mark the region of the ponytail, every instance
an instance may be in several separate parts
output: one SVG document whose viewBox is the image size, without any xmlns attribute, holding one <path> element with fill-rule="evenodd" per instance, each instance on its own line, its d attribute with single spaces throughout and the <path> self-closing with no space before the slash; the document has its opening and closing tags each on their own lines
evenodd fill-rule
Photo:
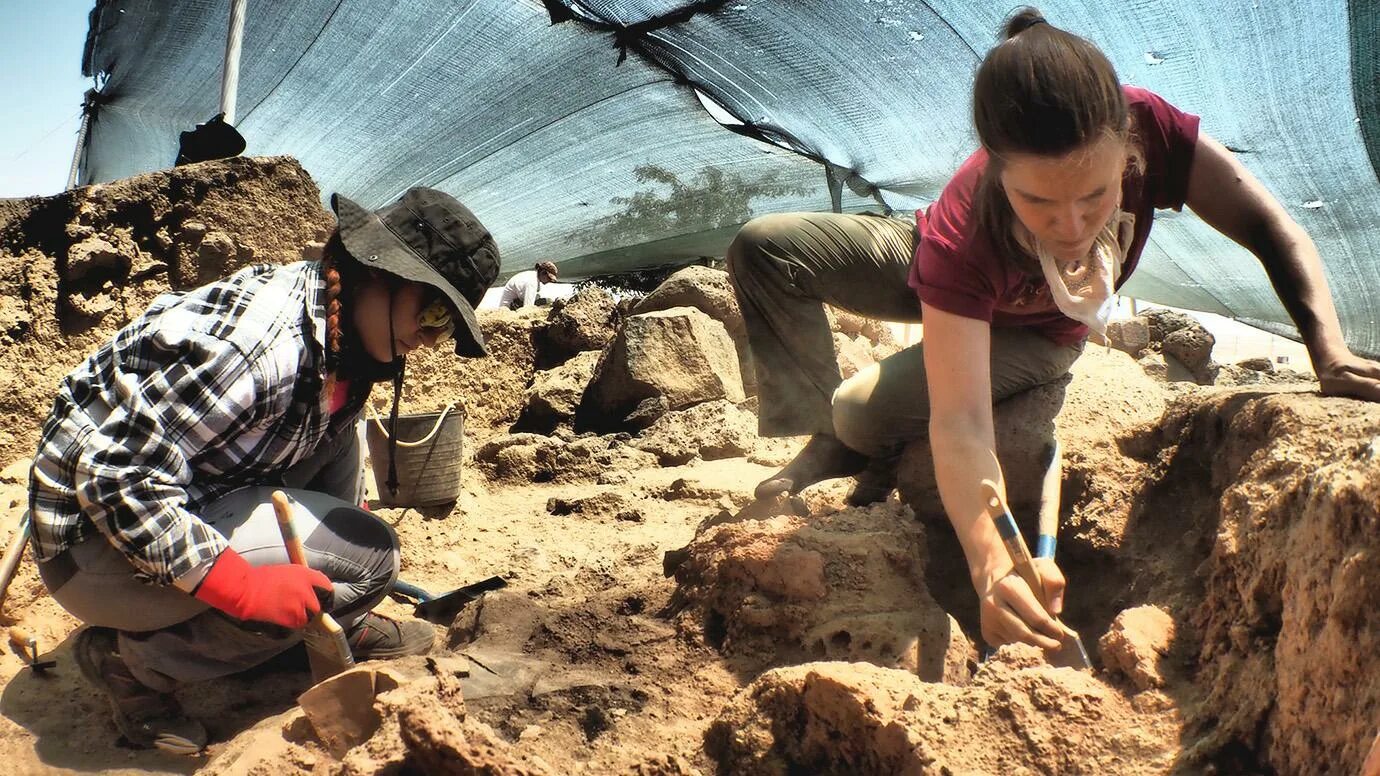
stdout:
<svg viewBox="0 0 1380 776">
<path fill-rule="evenodd" d="M 1139 161 L 1131 139 L 1130 113 L 1115 67 L 1092 42 L 1050 24 L 1037 9 L 1029 6 L 1018 9 L 1001 27 L 1001 42 L 989 51 L 978 69 L 973 90 L 973 118 L 979 139 L 989 158 L 975 195 L 974 212 L 978 229 L 989 238 L 997 253 L 1029 274 L 1040 275 L 1038 264 L 1017 241 L 1012 230 L 1014 215 L 999 180 L 1007 155 L 1062 156 L 1106 137 L 1120 138 L 1130 147 L 1132 168 Z"/>
</svg>

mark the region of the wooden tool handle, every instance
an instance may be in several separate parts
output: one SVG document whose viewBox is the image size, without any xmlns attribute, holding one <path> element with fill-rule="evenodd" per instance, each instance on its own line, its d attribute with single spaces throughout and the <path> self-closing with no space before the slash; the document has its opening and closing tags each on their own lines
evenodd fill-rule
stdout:
<svg viewBox="0 0 1380 776">
<path fill-rule="evenodd" d="M 27 650 L 33 650 L 36 640 L 18 626 L 8 629 L 8 639 L 11 646 L 23 653 Z"/>
<path fill-rule="evenodd" d="M 1044 558 L 1053 558 L 1055 554 L 1061 496 L 1062 472 L 1062 449 L 1057 438 L 1052 441 L 1049 453 L 1049 458 L 1042 481 L 1039 509 L 1037 545 L 1035 557 Z"/>
<path fill-rule="evenodd" d="M 302 544 L 292 524 L 292 508 L 287 495 L 282 490 L 275 490 L 271 495 L 271 500 L 273 504 L 280 532 L 291 563 L 303 566 L 308 566 Z"/>
<path fill-rule="evenodd" d="M 1032 558 L 1028 548 L 1009 509 L 992 481 L 983 479 L 980 487 L 984 505 L 990 518 L 993 522 L 1014 564 L 1014 569 L 1028 585 L 1045 611 L 1049 610 L 1041 577 L 1033 565 Z"/>
<path fill-rule="evenodd" d="M 38 651 L 36 639 L 17 625 L 8 630 L 8 640 L 10 645 L 27 664 L 34 665 L 38 662 Z"/>
<path fill-rule="evenodd" d="M 23 557 L 30 533 L 30 520 L 26 511 L 0 562 L 0 604 L 4 599 L 9 585 L 13 579 Z"/>
</svg>

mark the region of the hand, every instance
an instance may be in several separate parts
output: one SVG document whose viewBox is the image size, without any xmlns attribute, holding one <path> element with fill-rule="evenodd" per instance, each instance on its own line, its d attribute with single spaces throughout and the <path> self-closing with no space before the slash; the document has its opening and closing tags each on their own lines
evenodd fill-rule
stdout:
<svg viewBox="0 0 1380 776">
<path fill-rule="evenodd" d="M 1062 605 L 1066 583 L 1064 575 L 1052 558 L 1035 558 L 1032 563 L 1043 583 L 1045 597 L 1050 614 L 1057 618 L 1062 612 Z"/>
<path fill-rule="evenodd" d="M 1027 643 L 1047 650 L 1058 648 L 1064 630 L 1044 609 L 1031 589 L 1009 565 L 997 572 L 986 575 L 977 585 L 980 607 L 981 632 L 984 640 L 992 647 L 1015 642 Z M 1051 559 L 1037 559 L 1036 564 L 1041 573 L 1048 600 L 1062 606 L 1064 578 Z"/>
<path fill-rule="evenodd" d="M 322 610 L 321 594 L 329 596 L 332 589 L 330 580 L 321 572 L 304 566 L 287 564 L 253 567 L 232 549 L 227 549 L 218 558 L 201 583 L 195 594 L 196 598 L 240 620 L 275 624 L 294 629 L 304 628 L 310 618 Z"/>
<path fill-rule="evenodd" d="M 1380 401 L 1380 363 L 1358 357 L 1348 352 L 1345 356 L 1316 366 L 1322 393 L 1329 396 L 1348 396 L 1371 401 Z"/>
</svg>

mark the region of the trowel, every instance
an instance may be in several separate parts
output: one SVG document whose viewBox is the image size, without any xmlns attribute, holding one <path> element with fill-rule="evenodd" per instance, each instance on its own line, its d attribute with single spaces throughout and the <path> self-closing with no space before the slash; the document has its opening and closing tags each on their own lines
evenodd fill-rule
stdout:
<svg viewBox="0 0 1380 776">
<path fill-rule="evenodd" d="M 1015 570 L 1028 585 L 1045 611 L 1049 613 L 1049 605 L 1045 595 L 1042 579 L 1033 564 L 1032 557 L 1026 544 L 1009 509 L 992 481 L 983 479 L 981 486 L 983 502 L 1012 559 Z M 1046 651 L 1046 659 L 1055 667 L 1068 667 L 1091 670 L 1091 662 L 1078 634 L 1055 617 L 1055 621 L 1063 631 L 1059 648 Z M 1057 498 L 1054 508 L 1057 517 Z M 1053 550 L 1052 542 L 1050 548 L 1051 555 Z"/>
<path fill-rule="evenodd" d="M 415 604 L 414 616 L 437 624 L 450 625 L 463 607 L 467 604 L 478 599 L 483 593 L 500 589 L 508 586 L 506 580 L 498 576 L 493 576 L 439 595 L 430 593 L 422 588 L 399 579 L 395 581 L 390 593 L 395 598 L 407 599 L 409 603 Z"/>
</svg>

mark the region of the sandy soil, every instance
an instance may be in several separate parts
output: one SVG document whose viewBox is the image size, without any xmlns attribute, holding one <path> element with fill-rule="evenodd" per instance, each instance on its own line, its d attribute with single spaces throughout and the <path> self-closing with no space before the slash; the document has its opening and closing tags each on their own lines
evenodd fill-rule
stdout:
<svg viewBox="0 0 1380 776">
<path fill-rule="evenodd" d="M 1066 449 L 1060 560 L 1070 580 L 1068 619 L 1094 654 L 1094 672 L 1050 668 L 1035 651 L 1009 647 L 979 664 L 975 604 L 954 538 L 925 483 L 925 467 L 909 455 L 900 496 L 865 509 L 845 507 L 846 481 L 822 483 L 795 499 L 749 504 L 752 485 L 790 457 L 803 440 L 740 440 L 733 427 L 756 399 L 708 412 L 670 412 L 656 422 L 680 424 L 653 445 L 640 434 L 581 435 L 562 425 L 549 434 L 510 435 L 536 381 L 548 319 L 565 311 L 484 312 L 494 358 L 465 365 L 432 353 L 412 362 L 403 411 L 426 411 L 459 401 L 467 413 L 462 495 L 452 507 L 376 510 L 401 535 L 404 579 L 437 592 L 499 574 L 510 582 L 438 628 L 435 654 L 388 664 L 399 686 L 377 697 L 378 731 L 348 752 L 330 752 L 295 702 L 311 683 L 299 656 L 181 692 L 186 707 L 208 723 L 213 742 L 203 757 L 185 758 L 122 747 L 99 694 L 80 679 L 68 645 L 79 624 L 48 598 L 30 561 L 22 567 L 0 610 L 0 626 L 22 625 L 58 667 L 37 676 L 10 650 L 0 654 L 0 758 L 13 773 L 748 773 L 1356 773 L 1380 719 L 1380 633 L 1369 611 L 1378 594 L 1380 407 L 1316 395 L 1316 385 L 1244 369 L 1222 370 L 1212 386 L 1176 377 L 1172 364 L 1093 347 L 1080 361 L 1054 424 Z M 0 264 L 14 268 L 0 288 L 1 337 L 0 532 L 11 534 L 26 503 L 27 462 L 56 379 L 157 293 L 255 260 L 290 261 L 329 224 L 313 185 L 292 160 L 233 160 L 6 206 L 0 217 Z M 840 314 L 840 357 L 855 369 L 895 345 Z M 1033 424 L 1016 412 L 1002 421 L 1014 457 Z M 128 265 L 91 246 L 95 238 L 134 258 Z M 596 299 L 575 316 L 603 317 Z M 384 611 L 405 616 L 408 607 L 388 601 Z M 247 213 L 244 198 L 267 205 Z"/>
</svg>

